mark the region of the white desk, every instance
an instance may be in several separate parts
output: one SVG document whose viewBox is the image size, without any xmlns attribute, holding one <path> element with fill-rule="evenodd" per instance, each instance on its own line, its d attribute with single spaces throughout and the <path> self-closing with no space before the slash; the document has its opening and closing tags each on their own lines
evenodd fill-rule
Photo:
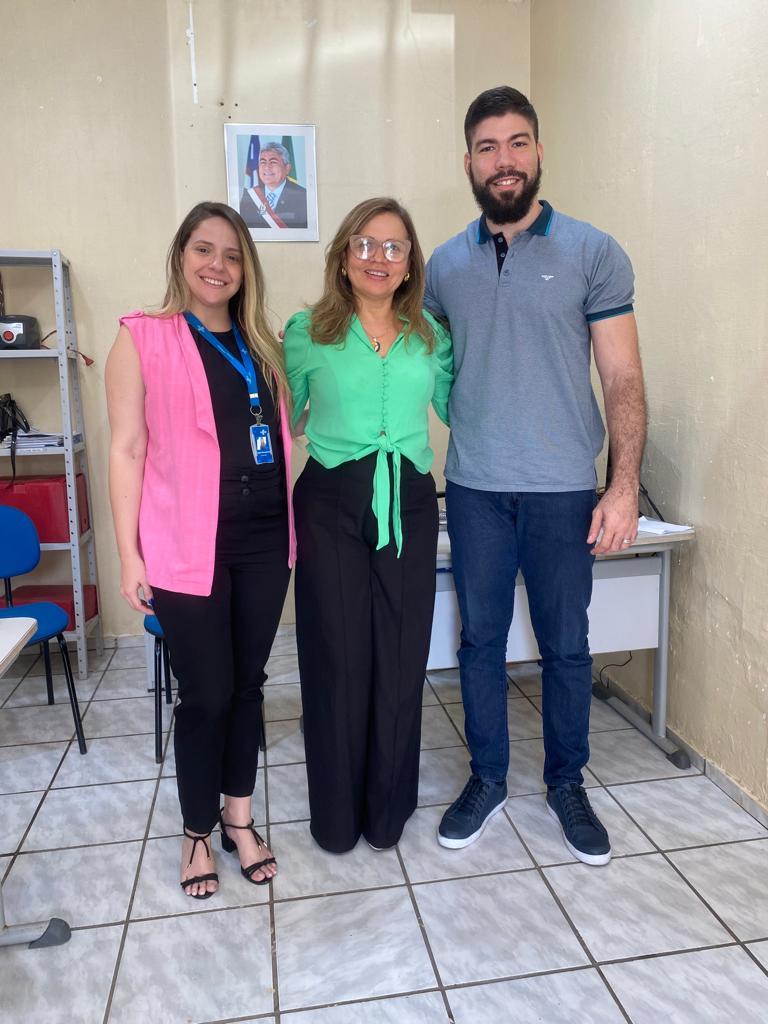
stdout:
<svg viewBox="0 0 768 1024">
<path fill-rule="evenodd" d="M 662 535 L 641 533 L 625 552 L 597 557 L 593 569 L 593 592 L 589 612 L 589 645 L 592 654 L 629 650 L 655 649 L 656 653 L 654 668 L 653 710 L 650 724 L 625 703 L 602 687 L 594 686 L 595 695 L 608 703 L 660 747 L 677 768 L 690 767 L 688 756 L 665 737 L 668 684 L 669 593 L 672 549 L 677 545 L 692 540 L 696 534 L 692 529 L 682 533 Z M 440 530 L 437 559 L 437 591 L 428 666 L 432 670 L 456 666 L 461 626 L 451 568 L 450 543 L 447 532 Z M 507 663 L 539 660 L 539 652 L 531 624 L 523 577 L 518 573 L 515 594 L 515 611 L 508 639 L 506 657 Z"/>
<path fill-rule="evenodd" d="M 44 922 L 7 926 L 5 920 L 2 896 L 2 888 L 0 884 L 0 947 L 21 944 L 27 945 L 31 948 L 59 945 L 68 941 L 71 934 L 69 926 L 66 922 L 56 917 Z M 7 672 L 37 628 L 37 621 L 32 618 L 0 619 L 0 677 Z"/>
</svg>

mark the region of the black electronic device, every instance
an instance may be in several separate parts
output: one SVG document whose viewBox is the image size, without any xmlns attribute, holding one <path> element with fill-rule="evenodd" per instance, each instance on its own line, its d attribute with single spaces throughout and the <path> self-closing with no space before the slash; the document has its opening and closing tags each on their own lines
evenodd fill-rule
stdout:
<svg viewBox="0 0 768 1024">
<path fill-rule="evenodd" d="M 23 315 L 6 315 L 0 315 L 0 354 L 4 351 L 10 350 L 14 351 L 21 350 L 39 349 L 41 345 L 41 333 L 38 320 L 34 317 Z"/>
</svg>

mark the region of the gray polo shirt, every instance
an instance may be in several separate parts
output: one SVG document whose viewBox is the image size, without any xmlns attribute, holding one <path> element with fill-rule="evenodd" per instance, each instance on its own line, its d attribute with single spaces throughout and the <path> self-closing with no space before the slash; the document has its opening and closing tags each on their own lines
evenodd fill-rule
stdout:
<svg viewBox="0 0 768 1024">
<path fill-rule="evenodd" d="M 605 430 L 590 380 L 590 322 L 632 312 L 634 277 L 628 256 L 612 237 L 585 223 L 561 214 L 542 201 L 542 212 L 532 226 L 513 240 L 499 272 L 495 243 L 482 218 L 436 249 L 428 262 L 425 307 L 449 323 L 454 345 L 455 381 L 449 404 L 451 434 L 445 470 L 446 478 L 462 486 L 491 491 L 568 491 L 594 488 L 596 480 L 594 462 L 603 445 Z"/>
</svg>

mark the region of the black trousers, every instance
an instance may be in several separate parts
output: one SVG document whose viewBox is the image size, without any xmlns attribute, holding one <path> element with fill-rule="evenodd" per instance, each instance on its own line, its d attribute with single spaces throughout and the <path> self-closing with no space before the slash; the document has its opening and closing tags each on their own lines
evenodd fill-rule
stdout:
<svg viewBox="0 0 768 1024">
<path fill-rule="evenodd" d="M 154 588 L 155 610 L 167 638 L 173 670 L 179 682 L 179 702 L 175 714 L 175 751 L 178 789 L 184 825 L 193 832 L 207 833 L 217 819 L 221 793 L 237 797 L 252 795 L 256 776 L 262 716 L 264 670 L 278 626 L 288 584 L 288 534 L 285 485 L 278 475 L 253 473 L 222 483 L 214 576 L 211 596 L 201 597 Z"/>
<path fill-rule="evenodd" d="M 394 540 L 377 552 L 377 526 L 371 505 L 375 455 L 328 470 L 311 458 L 297 483 L 294 494 L 298 547 L 296 582 L 297 640 L 301 680 L 312 836 L 326 851 L 343 852 L 354 847 L 361 834 L 376 848 L 394 845 L 417 804 L 422 693 L 429 647 L 434 603 L 438 516 L 434 480 L 403 458 L 401 473 L 402 556 L 398 559 Z"/>
</svg>

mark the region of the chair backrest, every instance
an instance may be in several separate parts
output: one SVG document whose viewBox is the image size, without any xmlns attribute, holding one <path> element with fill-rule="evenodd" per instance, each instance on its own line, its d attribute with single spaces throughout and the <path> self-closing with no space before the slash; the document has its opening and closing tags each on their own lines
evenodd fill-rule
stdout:
<svg viewBox="0 0 768 1024">
<path fill-rule="evenodd" d="M 40 561 L 40 543 L 34 523 L 25 513 L 11 506 L 0 505 L 0 578 L 8 578 L 25 574 L 33 570 Z"/>
</svg>

